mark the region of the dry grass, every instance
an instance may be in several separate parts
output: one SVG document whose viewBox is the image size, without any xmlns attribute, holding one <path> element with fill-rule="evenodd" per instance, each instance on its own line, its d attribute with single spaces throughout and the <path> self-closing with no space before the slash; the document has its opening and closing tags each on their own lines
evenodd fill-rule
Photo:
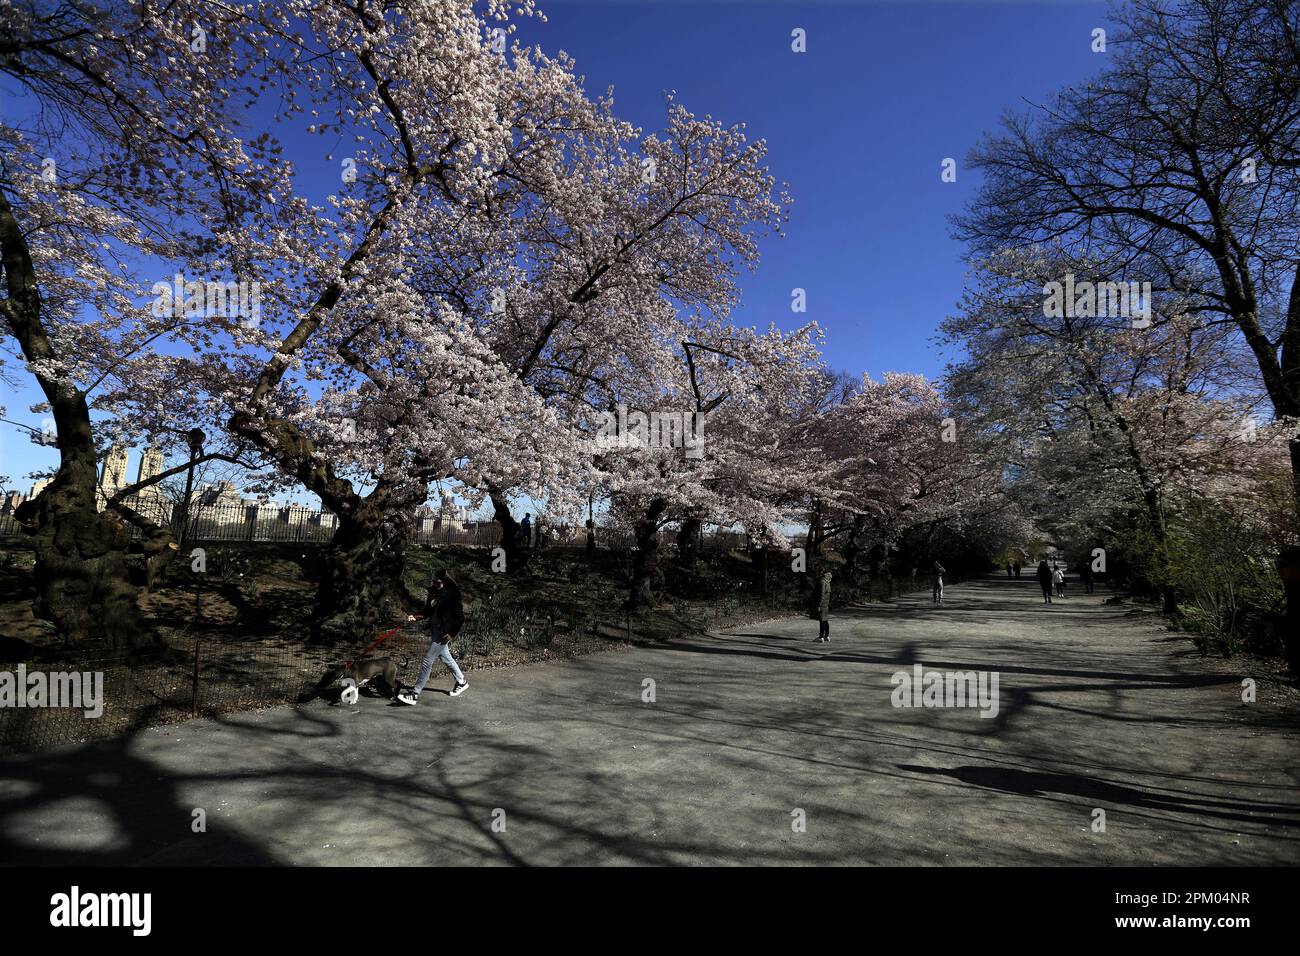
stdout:
<svg viewBox="0 0 1300 956">
<path fill-rule="evenodd" d="M 166 656 L 128 666 L 104 647 L 64 645 L 49 626 L 31 616 L 31 552 L 11 549 L 0 567 L 0 668 L 23 663 L 49 670 L 101 671 L 105 675 L 106 705 L 103 717 L 87 721 L 79 713 L 53 709 L 0 712 L 0 749 L 30 749 L 122 733 L 139 727 L 290 702 L 318 682 L 332 664 L 357 656 L 377 635 L 360 635 L 353 641 L 327 647 L 309 643 L 307 625 L 316 591 L 310 571 L 315 554 L 308 549 L 281 546 L 208 548 L 206 573 L 197 574 L 177 561 L 155 592 L 142 598 L 140 606 L 170 647 Z M 408 557 L 407 589 L 421 594 L 435 567 L 446 567 L 459 579 L 466 597 L 466 626 L 453 650 L 466 671 L 515 666 L 542 660 L 573 658 L 632 643 L 665 641 L 682 634 L 772 617 L 776 604 L 747 600 L 746 557 L 718 556 L 700 570 L 701 591 L 690 600 L 669 598 L 656 610 L 630 618 L 619 610 L 626 592 L 627 560 L 610 552 L 549 551 L 537 556 L 524 573 L 508 576 L 491 572 L 484 551 L 455 547 L 413 550 Z M 391 655 L 399 666 L 398 680 L 413 681 L 427 643 L 427 633 L 418 624 L 406 626 L 372 653 Z M 198 653 L 198 696 L 194 692 L 194 657 Z"/>
</svg>

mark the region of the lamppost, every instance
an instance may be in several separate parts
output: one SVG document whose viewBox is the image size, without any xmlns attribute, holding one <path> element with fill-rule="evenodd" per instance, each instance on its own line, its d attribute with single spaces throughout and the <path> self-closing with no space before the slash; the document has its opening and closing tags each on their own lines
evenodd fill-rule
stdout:
<svg viewBox="0 0 1300 956">
<path fill-rule="evenodd" d="M 182 544 L 188 535 L 188 523 L 191 501 L 193 482 L 193 476 L 196 459 L 202 450 L 202 446 L 206 436 L 202 430 L 196 427 L 186 432 L 186 437 L 190 451 L 185 493 L 178 537 Z"/>
</svg>

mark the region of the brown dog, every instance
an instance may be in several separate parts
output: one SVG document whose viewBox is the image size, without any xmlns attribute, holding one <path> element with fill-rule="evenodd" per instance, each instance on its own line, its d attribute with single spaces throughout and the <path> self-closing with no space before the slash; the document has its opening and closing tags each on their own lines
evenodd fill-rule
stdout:
<svg viewBox="0 0 1300 956">
<path fill-rule="evenodd" d="M 314 688 L 299 697 L 299 703 L 307 702 L 318 696 L 325 696 L 326 690 L 338 680 L 351 681 L 358 688 L 369 686 L 377 678 L 382 679 L 383 685 L 382 694 L 387 697 L 393 697 L 398 688 L 396 679 L 397 667 L 390 657 L 375 657 L 335 665 L 331 667 Z"/>
</svg>

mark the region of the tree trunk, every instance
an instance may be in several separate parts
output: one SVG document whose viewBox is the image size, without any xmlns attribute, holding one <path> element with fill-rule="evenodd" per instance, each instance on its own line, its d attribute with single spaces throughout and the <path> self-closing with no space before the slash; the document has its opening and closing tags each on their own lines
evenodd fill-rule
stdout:
<svg viewBox="0 0 1300 956">
<path fill-rule="evenodd" d="M 329 547 L 325 552 L 319 576 L 315 612 L 312 622 L 312 640 L 323 642 L 345 640 L 370 642 L 377 630 L 393 626 L 396 619 L 405 615 L 413 599 L 406 591 L 403 579 L 405 568 L 405 541 L 403 537 L 385 534 L 385 510 L 393 506 L 381 486 L 365 498 L 358 497 L 337 514 L 338 527 Z"/>
<path fill-rule="evenodd" d="M 810 515 L 808 531 L 806 535 L 805 548 L 806 555 L 810 557 L 820 552 L 822 517 L 820 503 L 816 503 Z"/>
<path fill-rule="evenodd" d="M 8 294 L 0 303 L 0 311 L 52 410 L 61 462 L 52 482 L 35 499 L 23 503 L 16 515 L 24 531 L 32 537 L 36 554 L 34 615 L 53 624 L 65 638 L 76 640 L 99 637 L 118 650 L 135 650 L 158 643 L 157 635 L 147 624 L 136 603 L 137 593 L 129 579 L 125 558 L 127 539 L 120 520 L 96 510 L 97 465 L 87 402 L 73 382 L 44 370 L 62 360 L 41 320 L 42 304 L 34 266 L 25 236 L 4 193 L 0 189 L 0 250 Z"/>
<path fill-rule="evenodd" d="M 142 593 L 147 594 L 152 592 L 179 551 L 179 547 L 170 530 L 119 501 L 109 503 L 109 508 L 140 529 L 142 537 L 141 550 L 144 556 L 146 577 Z"/>
<path fill-rule="evenodd" d="M 651 587 L 657 569 L 658 531 L 660 520 L 667 508 L 667 501 L 657 497 L 650 504 L 644 516 L 634 527 L 636 549 L 633 554 L 632 578 L 626 609 L 635 611 L 654 606 L 655 600 Z"/>
<path fill-rule="evenodd" d="M 18 519 L 35 544 L 35 588 L 34 615 L 53 624 L 67 641 L 102 640 L 117 651 L 133 652 L 161 644 L 159 636 L 146 622 L 137 605 L 138 592 L 130 580 L 126 562 L 127 532 L 121 521 L 111 514 L 102 514 L 96 510 L 93 453 L 89 470 L 92 480 L 86 482 L 84 463 L 65 464 L 39 496 L 19 507 Z"/>
<path fill-rule="evenodd" d="M 337 474 L 329 460 L 318 454 L 311 438 L 291 422 L 240 410 L 230 417 L 229 430 L 267 452 L 285 472 L 293 475 L 310 491 L 317 495 L 338 521 L 336 532 L 319 565 L 317 598 L 311 620 L 312 640 L 370 640 L 377 626 L 390 623 L 416 601 L 407 593 L 402 577 L 408 532 L 400 518 L 406 508 L 413 508 L 427 490 L 427 485 L 403 483 L 381 476 L 369 496 L 359 495 L 350 480 Z"/>
<path fill-rule="evenodd" d="M 494 520 L 500 525 L 502 532 L 501 546 L 504 550 L 506 561 L 506 573 L 511 574 L 523 568 L 527 563 L 531 554 L 521 539 L 521 526 L 511 513 L 509 503 L 503 490 L 492 487 L 489 493 L 494 509 Z"/>
<path fill-rule="evenodd" d="M 1162 612 L 1168 615 L 1176 615 L 1178 611 L 1177 595 L 1174 586 L 1168 581 L 1168 534 L 1158 494 L 1153 489 L 1143 493 L 1153 534 L 1156 540 L 1155 559 L 1159 565 L 1160 590 L 1162 602 Z"/>
<path fill-rule="evenodd" d="M 682 521 L 676 537 L 677 552 L 684 568 L 689 571 L 694 571 L 698 563 L 700 548 L 699 536 L 702 525 L 701 519 L 691 517 Z"/>
<path fill-rule="evenodd" d="M 844 572 L 850 588 L 854 586 L 859 566 L 859 560 L 862 553 L 861 541 L 866 519 L 864 515 L 854 514 L 843 552 L 845 559 Z"/>
</svg>

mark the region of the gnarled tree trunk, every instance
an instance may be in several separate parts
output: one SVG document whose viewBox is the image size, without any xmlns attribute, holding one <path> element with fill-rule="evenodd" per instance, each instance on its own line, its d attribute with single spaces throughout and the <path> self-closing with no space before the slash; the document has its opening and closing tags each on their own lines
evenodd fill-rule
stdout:
<svg viewBox="0 0 1300 956">
<path fill-rule="evenodd" d="M 507 575 L 524 568 L 532 552 L 525 547 L 521 539 L 521 525 L 511 514 L 509 502 L 503 490 L 492 486 L 488 492 L 494 508 L 494 518 L 501 527 L 502 535 L 501 546 L 505 554 Z"/>
<path fill-rule="evenodd" d="M 145 562 L 145 582 L 143 593 L 147 594 L 152 592 L 179 551 L 179 546 L 169 529 L 161 525 L 122 502 L 110 500 L 108 507 L 127 521 L 135 525 L 140 529 L 142 537 L 141 548 Z"/>
<path fill-rule="evenodd" d="M 261 419 L 241 410 L 231 417 L 230 430 L 265 450 L 308 489 L 320 497 L 323 505 L 334 514 L 339 524 L 319 566 L 317 596 L 310 624 L 313 641 L 370 641 L 376 628 L 406 613 L 416 600 L 407 593 L 402 577 L 405 566 L 404 518 L 406 509 L 413 509 L 426 487 L 400 484 L 381 476 L 370 495 L 360 495 L 349 480 L 336 474 L 331 463 L 317 454 L 313 440 L 292 423 L 267 417 Z"/>
<path fill-rule="evenodd" d="M 318 580 L 316 606 L 312 621 L 312 639 L 320 641 L 369 641 L 377 630 L 390 625 L 408 610 L 410 599 L 404 589 L 405 554 L 403 537 L 385 533 L 385 516 L 382 504 L 361 498 L 339 511 L 337 531 L 323 557 Z"/>
<path fill-rule="evenodd" d="M 130 580 L 126 563 L 127 531 L 119 519 L 96 511 L 93 480 L 88 490 L 75 474 L 80 468 L 61 469 L 38 497 L 21 505 L 17 518 L 35 543 L 34 585 L 37 591 L 32 613 L 52 624 L 70 641 L 101 640 L 118 650 L 133 651 L 157 645 L 160 639 L 144 619 L 137 604 L 138 591 Z"/>
<path fill-rule="evenodd" d="M 627 610 L 636 611 L 651 607 L 656 603 L 652 590 L 652 582 L 657 569 L 659 524 L 667 508 L 667 502 L 661 498 L 654 498 L 644 514 L 634 527 L 636 547 L 632 557 L 632 576 L 627 604 Z"/>
<path fill-rule="evenodd" d="M 137 605 L 137 592 L 129 578 L 125 559 L 128 539 L 121 521 L 113 515 L 100 513 L 96 506 L 97 465 L 87 401 L 71 381 L 54 377 L 44 369 L 57 366 L 60 359 L 41 320 L 41 298 L 27 242 L 5 195 L 0 190 L 0 244 L 8 294 L 0 303 L 0 313 L 27 361 L 37 370 L 33 372 L 50 406 L 60 452 L 59 471 L 40 495 L 20 506 L 16 516 L 23 530 L 33 538 L 36 554 L 34 615 L 51 623 L 70 640 L 101 639 L 118 650 L 134 650 L 157 644 L 157 634 L 148 626 Z"/>
</svg>

